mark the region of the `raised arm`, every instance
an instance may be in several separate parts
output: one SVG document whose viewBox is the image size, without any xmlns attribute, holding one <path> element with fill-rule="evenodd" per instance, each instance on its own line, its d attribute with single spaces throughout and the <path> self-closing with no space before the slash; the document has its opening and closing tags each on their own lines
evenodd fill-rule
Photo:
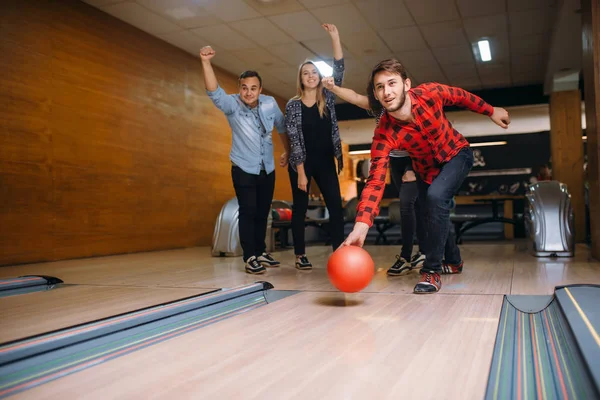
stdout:
<svg viewBox="0 0 600 400">
<path fill-rule="evenodd" d="M 334 60 L 341 60 L 343 57 L 343 52 L 339 35 L 339 33 L 336 26 L 332 24 L 322 24 L 323 28 L 328 32 L 332 40 Z"/>
<path fill-rule="evenodd" d="M 209 91 L 215 91 L 218 87 L 218 83 L 214 71 L 212 67 L 211 60 L 216 54 L 211 46 L 204 46 L 200 51 L 200 58 L 201 58 L 204 75 L 205 88 Z"/>
<path fill-rule="evenodd" d="M 368 97 L 357 93 L 351 89 L 342 87 L 335 85 L 334 78 L 332 77 L 327 77 L 323 79 L 323 83 L 324 87 L 332 92 L 337 96 L 346 101 L 352 104 L 362 108 L 369 111 L 369 106 Z"/>
<path fill-rule="evenodd" d="M 217 108 L 226 114 L 230 114 L 234 112 L 237 106 L 236 100 L 232 97 L 227 95 L 223 89 L 219 87 L 218 82 L 216 77 L 210 60 L 216 55 L 215 51 L 209 46 L 205 46 L 200 51 L 200 56 L 202 63 L 205 86 L 209 96 Z"/>
<path fill-rule="evenodd" d="M 322 24 L 323 28 L 328 32 L 332 40 L 333 48 L 334 52 L 333 69 L 333 75 L 334 81 L 337 86 L 342 86 L 343 77 L 345 68 L 342 48 L 340 40 L 339 33 L 336 26 L 332 24 Z M 327 96 L 332 96 L 333 94 L 332 92 Z"/>
</svg>

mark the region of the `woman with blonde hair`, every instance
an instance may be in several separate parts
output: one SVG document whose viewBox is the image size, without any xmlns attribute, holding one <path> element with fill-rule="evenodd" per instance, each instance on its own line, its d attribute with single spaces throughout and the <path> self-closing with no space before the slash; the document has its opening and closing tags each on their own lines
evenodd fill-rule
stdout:
<svg viewBox="0 0 600 400">
<path fill-rule="evenodd" d="M 337 249 L 344 241 L 342 201 L 338 176 L 343 167 L 341 143 L 335 110 L 335 95 L 323 87 L 321 73 L 312 61 L 306 61 L 300 65 L 297 82 L 297 95 L 287 103 L 285 120 L 287 135 L 281 135 L 286 151 L 281 157 L 280 162 L 281 167 L 287 166 L 292 188 L 293 199 L 292 214 L 292 230 L 296 259 L 296 268 L 304 270 L 313 268 L 305 253 L 305 218 L 308 206 L 311 177 L 315 180 L 322 194 L 329 213 L 329 228 L 333 250 Z M 338 31 L 335 25 L 324 23 L 323 28 L 328 32 L 332 40 L 334 57 L 333 68 L 333 77 L 336 84 L 341 85 L 344 71 L 343 54 Z"/>
</svg>

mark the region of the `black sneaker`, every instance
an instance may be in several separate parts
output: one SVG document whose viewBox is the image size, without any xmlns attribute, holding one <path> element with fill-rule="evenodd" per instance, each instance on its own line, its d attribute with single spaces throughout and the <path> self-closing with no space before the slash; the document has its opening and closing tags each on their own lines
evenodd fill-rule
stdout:
<svg viewBox="0 0 600 400">
<path fill-rule="evenodd" d="M 312 269 L 312 265 L 309 261 L 305 254 L 301 256 L 297 256 L 295 265 L 297 269 L 302 270 L 308 270 Z"/>
<path fill-rule="evenodd" d="M 387 275 L 392 276 L 398 276 L 406 273 L 410 271 L 414 268 L 405 258 L 401 257 L 398 255 L 396 255 L 397 260 L 396 261 L 391 268 L 388 269 L 387 274 Z"/>
<path fill-rule="evenodd" d="M 425 255 L 420 252 L 419 252 L 414 255 L 411 258 L 410 262 L 413 268 L 421 268 L 426 258 Z"/>
<path fill-rule="evenodd" d="M 280 266 L 280 262 L 274 259 L 269 253 L 263 252 L 262 255 L 258 256 L 257 259 L 259 263 L 266 267 L 276 267 Z"/>
<path fill-rule="evenodd" d="M 435 272 L 421 272 L 421 278 L 420 282 L 416 285 L 414 289 L 414 293 L 419 294 L 423 294 L 434 293 L 438 292 L 441 288 L 442 284 L 440 275 Z"/>
<path fill-rule="evenodd" d="M 254 274 L 262 274 L 267 270 L 264 266 L 260 264 L 255 256 L 251 256 L 246 262 L 245 269 L 247 273 Z"/>
</svg>

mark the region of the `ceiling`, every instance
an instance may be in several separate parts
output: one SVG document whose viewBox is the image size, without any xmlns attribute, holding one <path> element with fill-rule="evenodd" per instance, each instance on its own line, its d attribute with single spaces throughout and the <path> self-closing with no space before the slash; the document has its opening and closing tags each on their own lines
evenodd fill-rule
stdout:
<svg viewBox="0 0 600 400">
<path fill-rule="evenodd" d="M 415 83 L 435 81 L 474 90 L 538 84 L 543 84 L 560 68 L 561 57 L 555 56 L 549 69 L 550 54 L 561 55 L 561 49 L 573 47 L 563 40 L 574 35 L 555 35 L 564 8 L 578 7 L 578 0 L 140 0 L 130 1 L 108 0 L 83 0 L 91 5 L 196 56 L 202 46 L 211 45 L 216 51 L 214 63 L 236 75 L 247 69 L 257 69 L 263 77 L 264 88 L 287 100 L 293 96 L 298 65 L 306 59 L 330 61 L 332 56 L 331 41 L 319 24 L 335 23 L 340 31 L 346 63 L 345 85 L 363 94 L 371 67 L 384 58 L 395 57 L 404 63 Z M 474 44 L 481 38 L 489 38 L 493 59 L 487 63 L 478 62 Z"/>
</svg>

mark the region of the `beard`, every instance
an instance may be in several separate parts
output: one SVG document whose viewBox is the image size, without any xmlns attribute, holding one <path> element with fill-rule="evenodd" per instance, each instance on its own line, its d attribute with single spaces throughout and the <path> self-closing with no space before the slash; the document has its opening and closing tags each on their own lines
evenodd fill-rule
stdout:
<svg viewBox="0 0 600 400">
<path fill-rule="evenodd" d="M 404 87 L 399 101 L 397 106 L 392 106 L 391 108 L 383 107 L 389 112 L 393 112 L 397 111 L 402 108 L 406 101 L 406 92 Z"/>
</svg>

